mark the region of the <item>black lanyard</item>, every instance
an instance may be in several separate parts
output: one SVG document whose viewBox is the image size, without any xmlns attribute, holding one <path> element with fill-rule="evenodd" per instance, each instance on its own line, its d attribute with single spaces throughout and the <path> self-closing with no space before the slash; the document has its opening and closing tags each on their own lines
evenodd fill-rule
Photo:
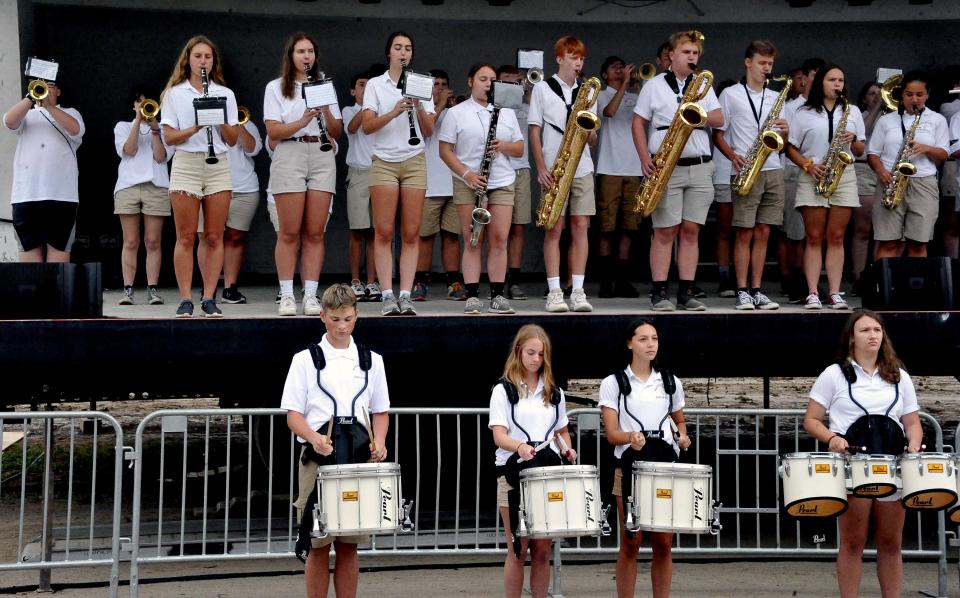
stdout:
<svg viewBox="0 0 960 598">
<path fill-rule="evenodd" d="M 757 110 L 752 100 L 750 90 L 744 81 L 742 84 L 752 112 L 757 123 L 758 131 L 761 129 L 761 121 L 762 111 L 765 97 L 766 85 L 765 83 L 761 91 L 761 97 L 759 110 Z"/>
<path fill-rule="evenodd" d="M 678 104 L 682 103 L 683 94 L 680 90 L 678 80 L 674 72 L 671 70 L 665 74 L 664 78 L 670 88 L 677 97 L 677 102 Z M 685 79 L 684 86 L 684 92 L 691 81 L 693 77 L 693 72 Z"/>
<path fill-rule="evenodd" d="M 824 108 L 828 117 L 828 133 L 827 142 L 828 146 L 832 144 L 834 133 L 833 134 L 834 123 L 834 119 L 833 119 L 837 104 L 835 104 L 833 109 L 826 109 L 825 105 Z"/>
</svg>

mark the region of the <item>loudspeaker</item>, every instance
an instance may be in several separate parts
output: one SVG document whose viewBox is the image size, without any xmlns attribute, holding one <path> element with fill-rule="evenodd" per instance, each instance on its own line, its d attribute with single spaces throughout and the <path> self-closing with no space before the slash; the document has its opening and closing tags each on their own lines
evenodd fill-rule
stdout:
<svg viewBox="0 0 960 598">
<path fill-rule="evenodd" d="M 102 317 L 101 263 L 76 264 L 68 263 L 0 263 L 0 319 L 34 319 Z"/>
<path fill-rule="evenodd" d="M 954 309 L 954 293 L 953 268 L 950 258 L 944 257 L 925 258 L 911 257 L 885 258 L 876 261 L 871 268 L 869 290 L 863 297 L 864 307 L 881 310 L 928 311 L 941 311 Z"/>
</svg>

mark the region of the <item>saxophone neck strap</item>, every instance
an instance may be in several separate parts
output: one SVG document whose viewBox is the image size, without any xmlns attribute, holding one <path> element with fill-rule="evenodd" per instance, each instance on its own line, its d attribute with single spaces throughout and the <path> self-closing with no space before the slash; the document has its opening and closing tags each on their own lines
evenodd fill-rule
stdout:
<svg viewBox="0 0 960 598">
<path fill-rule="evenodd" d="M 672 70 L 668 70 L 665 75 L 664 78 L 670 88 L 677 97 L 677 102 L 678 104 L 682 103 L 683 93 L 680 89 L 678 80 L 675 74 Z M 684 92 L 692 81 L 694 76 L 695 75 L 691 72 L 684 81 Z"/>
<path fill-rule="evenodd" d="M 564 95 L 560 82 L 555 76 L 545 80 L 546 81 L 551 90 L 558 96 L 565 106 L 566 110 L 566 116 L 564 122 L 564 128 L 569 120 L 573 104 L 575 101 L 577 91 L 579 87 L 578 83 L 575 84 L 571 92 L 571 101 L 568 103 Z M 551 123 L 548 122 L 548 124 L 562 135 L 564 134 L 564 130 Z"/>
</svg>

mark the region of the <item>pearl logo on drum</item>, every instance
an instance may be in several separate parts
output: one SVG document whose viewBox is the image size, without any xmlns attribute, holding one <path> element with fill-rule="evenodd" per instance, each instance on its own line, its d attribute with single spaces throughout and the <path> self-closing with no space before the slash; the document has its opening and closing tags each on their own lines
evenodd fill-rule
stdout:
<svg viewBox="0 0 960 598">
<path fill-rule="evenodd" d="M 704 493 L 702 489 L 698 487 L 694 487 L 694 500 L 693 505 L 694 515 L 694 519 L 698 521 L 704 521 L 701 513 L 701 505 L 704 499 Z"/>
<path fill-rule="evenodd" d="M 806 504 L 799 504 L 798 507 L 798 515 L 816 515 L 818 512 L 819 504 L 815 504 L 812 508 L 807 506 Z"/>
<path fill-rule="evenodd" d="M 547 492 L 547 498 L 548 502 L 563 502 L 563 491 L 558 491 L 556 492 Z"/>
<path fill-rule="evenodd" d="M 380 486 L 381 498 L 381 519 L 384 521 L 392 521 L 389 514 L 390 510 L 388 507 L 392 500 L 392 493 L 389 487 Z"/>
<path fill-rule="evenodd" d="M 343 491 L 341 494 L 341 500 L 344 502 L 354 502 L 358 501 L 358 491 Z"/>
<path fill-rule="evenodd" d="M 656 497 L 662 499 L 672 499 L 672 489 L 664 488 L 656 488 Z"/>
<path fill-rule="evenodd" d="M 594 502 L 594 497 L 593 493 L 585 489 L 584 493 L 585 495 L 585 502 L 586 518 L 587 522 L 592 523 L 596 522 L 592 515 L 592 509 Z"/>
</svg>

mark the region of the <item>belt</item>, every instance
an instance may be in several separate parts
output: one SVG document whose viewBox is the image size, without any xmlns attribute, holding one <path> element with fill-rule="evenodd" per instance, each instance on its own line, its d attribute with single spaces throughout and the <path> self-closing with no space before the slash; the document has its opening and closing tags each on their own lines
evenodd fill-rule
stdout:
<svg viewBox="0 0 960 598">
<path fill-rule="evenodd" d="M 712 156 L 708 155 L 704 155 L 696 157 L 681 158 L 677 161 L 676 166 L 690 166 L 708 163 L 712 161 Z"/>
<path fill-rule="evenodd" d="M 304 135 L 299 137 L 293 137 L 282 140 L 285 141 L 290 141 L 304 143 L 318 143 L 322 140 L 317 136 Z"/>
</svg>

